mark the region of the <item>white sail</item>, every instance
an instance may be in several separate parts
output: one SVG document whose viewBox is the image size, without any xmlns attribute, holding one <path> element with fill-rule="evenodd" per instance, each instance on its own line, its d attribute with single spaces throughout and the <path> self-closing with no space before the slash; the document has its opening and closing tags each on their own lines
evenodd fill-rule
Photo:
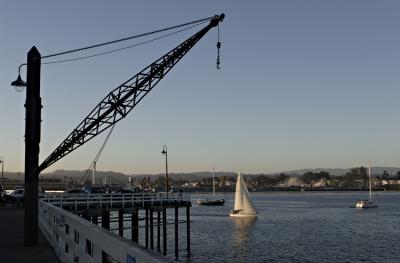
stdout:
<svg viewBox="0 0 400 263">
<path fill-rule="evenodd" d="M 248 214 L 251 215 L 256 214 L 256 211 L 254 207 L 250 198 L 250 194 L 249 193 L 246 185 L 242 177 L 240 175 L 242 182 L 242 200 L 243 210 L 244 214 Z"/>
<path fill-rule="evenodd" d="M 236 186 L 235 199 L 234 210 L 239 211 L 241 215 L 256 215 L 256 211 L 251 201 L 249 193 L 246 185 L 240 173 L 238 175 Z"/>
<path fill-rule="evenodd" d="M 241 175 L 239 172 L 237 179 L 236 186 L 235 197 L 234 210 L 242 210 L 243 208 L 243 201 L 242 186 L 242 182 Z"/>
</svg>

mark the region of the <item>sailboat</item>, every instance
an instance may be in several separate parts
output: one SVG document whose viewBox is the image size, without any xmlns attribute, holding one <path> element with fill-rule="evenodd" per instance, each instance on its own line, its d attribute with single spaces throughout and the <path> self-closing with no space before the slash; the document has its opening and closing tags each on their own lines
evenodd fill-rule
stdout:
<svg viewBox="0 0 400 263">
<path fill-rule="evenodd" d="M 198 205 L 211 206 L 219 206 L 224 205 L 225 201 L 224 199 L 215 199 L 215 183 L 214 176 L 215 178 L 214 171 L 214 167 L 213 169 L 213 199 L 198 199 L 197 201 Z"/>
<path fill-rule="evenodd" d="M 373 200 L 372 195 L 371 175 L 371 165 L 369 160 L 369 167 L 368 171 L 369 177 L 369 199 L 362 199 L 358 200 L 356 204 L 356 208 L 360 209 L 371 208 L 377 207 L 376 200 Z"/>
<path fill-rule="evenodd" d="M 241 175 L 239 171 L 236 184 L 235 200 L 234 209 L 230 213 L 231 218 L 232 217 L 255 217 L 257 216 L 256 211 L 251 201 L 249 193 L 246 184 Z"/>
</svg>

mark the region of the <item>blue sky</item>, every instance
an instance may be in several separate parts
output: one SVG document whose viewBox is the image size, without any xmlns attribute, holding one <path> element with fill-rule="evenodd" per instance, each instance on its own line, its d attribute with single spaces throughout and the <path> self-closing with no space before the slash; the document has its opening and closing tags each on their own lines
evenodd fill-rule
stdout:
<svg viewBox="0 0 400 263">
<path fill-rule="evenodd" d="M 127 173 L 158 173 L 164 171 L 164 160 L 161 152 L 163 143 L 168 145 L 169 168 L 173 172 L 187 172 L 211 169 L 252 173 L 281 171 L 304 168 L 343 168 L 366 165 L 370 158 L 373 166 L 399 166 L 399 136 L 398 99 L 400 95 L 400 36 L 398 32 L 400 21 L 398 1 L 171 1 L 16 1 L 3 1 L 0 11 L 0 87 L 0 156 L 4 156 L 7 171 L 22 171 L 24 151 L 24 109 L 25 93 L 16 93 L 9 83 L 16 78 L 18 65 L 26 61 L 26 53 L 34 45 L 44 55 L 159 29 L 225 12 L 226 18 L 221 27 L 221 71 L 215 69 L 217 30 L 210 31 L 129 115 L 118 124 L 97 166 L 101 170 L 112 170 Z M 182 41 L 198 29 L 124 52 L 74 63 L 42 66 L 42 131 L 40 161 L 44 160 L 97 104 L 110 91 Z M 105 137 L 104 133 L 47 169 L 46 172 L 58 169 L 86 169 L 93 160 Z"/>
</svg>

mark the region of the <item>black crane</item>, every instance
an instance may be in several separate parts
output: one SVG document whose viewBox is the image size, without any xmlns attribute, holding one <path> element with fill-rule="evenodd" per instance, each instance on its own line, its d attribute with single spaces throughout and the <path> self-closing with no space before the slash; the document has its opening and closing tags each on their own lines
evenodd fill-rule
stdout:
<svg viewBox="0 0 400 263">
<path fill-rule="evenodd" d="M 188 52 L 210 29 L 219 25 L 223 21 L 225 14 L 216 15 L 211 19 L 209 24 L 173 49 L 161 57 L 145 68 L 133 77 L 123 83 L 108 94 L 89 114 L 69 135 L 43 162 L 39 167 L 39 173 L 57 161 L 107 129 L 125 117 L 154 87 Z"/>
</svg>

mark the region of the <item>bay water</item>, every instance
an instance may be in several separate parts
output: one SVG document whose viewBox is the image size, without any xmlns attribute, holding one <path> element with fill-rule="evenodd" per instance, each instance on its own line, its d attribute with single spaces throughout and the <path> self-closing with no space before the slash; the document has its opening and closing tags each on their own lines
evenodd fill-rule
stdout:
<svg viewBox="0 0 400 263">
<path fill-rule="evenodd" d="M 229 218 L 229 211 L 233 209 L 234 193 L 222 194 L 217 194 L 215 198 L 223 198 L 227 201 L 224 206 L 197 206 L 196 199 L 213 197 L 209 194 L 192 194 L 191 223 L 191 257 L 186 257 L 186 223 L 181 223 L 179 227 L 179 255 L 178 262 L 332 262 L 400 262 L 400 192 L 381 192 L 377 195 L 379 207 L 361 210 L 354 208 L 356 201 L 362 197 L 368 197 L 368 192 L 309 192 L 279 192 L 251 193 L 251 197 L 258 214 L 257 218 Z M 168 228 L 168 257 L 174 258 L 174 225 L 170 224 Z M 179 209 L 179 220 L 186 220 L 185 209 Z M 173 209 L 168 209 L 169 223 L 173 223 L 174 216 Z M 144 245 L 144 228 L 140 234 L 140 244 Z"/>
</svg>

